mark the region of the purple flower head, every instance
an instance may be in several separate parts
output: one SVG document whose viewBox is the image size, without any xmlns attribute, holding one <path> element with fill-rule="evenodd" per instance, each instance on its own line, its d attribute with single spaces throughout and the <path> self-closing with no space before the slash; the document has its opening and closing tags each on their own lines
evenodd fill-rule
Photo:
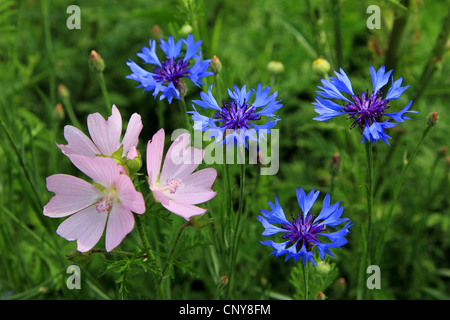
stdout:
<svg viewBox="0 0 450 320">
<path fill-rule="evenodd" d="M 320 257 L 323 261 L 325 254 L 333 255 L 329 249 L 342 246 L 347 243 L 345 236 L 352 225 L 349 218 L 341 218 L 344 208 L 340 206 L 340 202 L 330 205 L 330 197 L 328 193 L 324 199 L 322 209 L 317 217 L 312 215 L 311 209 L 318 197 L 320 192 L 312 190 L 309 194 L 305 193 L 301 187 L 296 190 L 297 199 L 301 210 L 297 217 L 291 214 L 291 220 L 286 219 L 285 214 L 276 197 L 275 205 L 268 201 L 271 210 L 260 210 L 262 216 L 257 217 L 265 229 L 262 235 L 268 237 L 279 233 L 283 242 L 279 243 L 272 240 L 260 241 L 261 244 L 269 246 L 273 248 L 271 255 L 274 254 L 278 257 L 286 253 L 285 262 L 291 258 L 297 261 L 301 257 L 304 265 L 308 260 L 317 265 L 313 257 L 314 255 L 313 249 L 316 247 Z M 345 226 L 336 232 L 329 232 L 345 222 L 347 222 Z"/>
<path fill-rule="evenodd" d="M 389 145 L 388 136 L 383 130 L 395 126 L 399 122 L 403 122 L 408 118 L 404 113 L 417 113 L 418 111 L 409 110 L 412 100 L 400 111 L 395 113 L 387 113 L 391 100 L 399 99 L 403 93 L 409 86 L 401 86 L 403 79 L 401 78 L 395 81 L 392 76 L 392 84 L 384 98 L 381 89 L 386 86 L 392 73 L 392 70 L 386 73 L 384 65 L 376 72 L 373 66 L 369 67 L 372 78 L 373 90 L 370 94 L 369 90 L 363 91 L 358 95 L 354 93 L 351 82 L 341 67 L 340 73 L 335 71 L 337 78 L 331 77 L 329 80 L 321 79 L 322 85 L 317 87 L 322 90 L 316 92 L 322 97 L 316 97 L 315 107 L 315 111 L 320 115 L 313 120 L 322 121 L 326 121 L 336 116 L 346 114 L 348 119 L 352 119 L 351 129 L 357 126 L 363 132 L 363 144 L 366 139 L 371 142 L 380 140 Z M 384 116 L 391 118 L 395 122 L 383 121 Z M 328 99 L 335 99 L 342 100 L 340 104 Z"/>
<path fill-rule="evenodd" d="M 233 91 L 228 89 L 230 100 L 225 102 L 224 101 L 220 107 L 212 93 L 212 85 L 209 86 L 208 93 L 200 92 L 201 100 L 191 101 L 204 109 L 212 109 L 216 112 L 210 117 L 205 116 L 200 114 L 193 105 L 194 111 L 189 112 L 194 122 L 194 130 L 209 131 L 211 137 L 215 137 L 216 142 L 226 143 L 229 147 L 234 144 L 247 146 L 248 140 L 259 140 L 256 136 L 263 128 L 267 134 L 272 129 L 280 119 L 275 116 L 274 112 L 284 106 L 279 102 L 282 100 L 276 100 L 278 92 L 269 95 L 270 89 L 270 85 L 263 89 L 261 82 L 256 89 L 247 90 L 245 85 L 240 89 L 235 85 Z"/>
<path fill-rule="evenodd" d="M 202 40 L 195 42 L 193 37 L 190 33 L 186 39 L 181 39 L 175 42 L 171 35 L 166 42 L 161 38 L 159 46 L 165 55 L 164 59 L 160 60 L 156 52 L 156 41 L 149 39 L 149 47 L 143 47 L 141 52 L 136 55 L 143 60 L 144 64 L 148 64 L 152 65 L 152 70 L 148 71 L 144 69 L 131 60 L 126 63 L 133 72 L 125 77 L 134 80 L 140 83 L 137 88 L 143 87 L 145 91 L 153 91 L 154 99 L 161 92 L 160 100 L 166 98 L 170 104 L 174 98 L 181 100 L 185 85 L 184 81 L 187 77 L 198 87 L 205 84 L 201 79 L 212 74 L 208 69 L 211 59 L 206 60 L 202 60 L 202 52 L 200 48 Z M 185 46 L 184 56 L 182 56 L 182 47 L 183 43 Z"/>
</svg>

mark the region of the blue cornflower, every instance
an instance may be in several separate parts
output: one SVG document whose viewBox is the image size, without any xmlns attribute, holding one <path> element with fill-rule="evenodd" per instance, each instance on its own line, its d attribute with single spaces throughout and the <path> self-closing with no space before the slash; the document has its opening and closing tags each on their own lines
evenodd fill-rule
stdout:
<svg viewBox="0 0 450 320">
<path fill-rule="evenodd" d="M 405 115 L 407 113 L 418 113 L 418 111 L 409 110 L 413 101 L 411 101 L 400 111 L 393 113 L 386 113 L 389 106 L 390 100 L 399 99 L 403 93 L 409 86 L 401 86 L 403 79 L 402 77 L 395 81 L 392 76 L 392 84 L 384 98 L 381 90 L 389 81 L 392 70 L 385 72 L 385 67 L 384 65 L 376 72 L 373 66 L 370 67 L 370 72 L 372 77 L 373 89 L 372 93 L 363 90 L 360 95 L 356 95 L 353 90 L 352 85 L 349 79 L 341 67 L 340 73 L 335 71 L 337 78 L 331 76 L 329 80 L 321 79 L 322 86 L 317 87 L 322 90 L 316 92 L 324 98 L 316 97 L 315 107 L 315 111 L 320 115 L 313 120 L 322 121 L 326 121 L 336 116 L 346 114 L 348 118 L 354 119 L 350 129 L 358 126 L 363 135 L 362 144 L 367 139 L 370 143 L 380 140 L 389 145 L 390 136 L 385 133 L 384 129 L 390 128 L 410 118 Z M 342 105 L 327 99 L 338 99 L 344 101 Z M 384 115 L 396 122 L 383 121 Z M 347 98 L 344 94 L 351 95 Z"/>
<path fill-rule="evenodd" d="M 347 243 L 345 236 L 352 225 L 350 219 L 341 217 L 344 207 L 340 207 L 340 201 L 330 206 L 330 194 L 326 195 L 323 202 L 323 206 L 318 216 L 314 217 L 311 213 L 311 209 L 319 195 L 320 191 L 314 192 L 314 188 L 307 196 L 302 188 L 298 188 L 296 192 L 298 203 L 301 209 L 299 214 L 295 217 L 291 214 L 291 220 L 287 220 L 284 212 L 278 201 L 278 197 L 275 198 L 275 205 L 268 201 L 271 210 L 260 210 L 262 216 L 257 217 L 265 229 L 262 235 L 268 237 L 281 232 L 281 238 L 287 241 L 279 243 L 271 240 L 264 241 L 260 241 L 261 244 L 269 246 L 273 248 L 271 255 L 275 254 L 278 257 L 286 253 L 285 261 L 293 257 L 296 262 L 301 256 L 304 266 L 308 260 L 317 265 L 313 257 L 313 248 L 316 247 L 319 253 L 320 259 L 324 260 L 325 253 L 333 256 L 330 250 L 331 248 L 340 247 Z M 334 229 L 343 222 L 348 222 L 345 226 L 338 231 L 330 233 L 330 229 Z M 271 225 L 278 224 L 279 226 Z"/>
<path fill-rule="evenodd" d="M 270 133 L 270 129 L 273 128 L 280 119 L 275 116 L 274 112 L 284 106 L 279 102 L 282 100 L 276 100 L 278 92 L 269 95 L 270 90 L 270 86 L 263 88 L 260 82 L 256 89 L 247 90 L 245 85 L 240 89 L 235 85 L 233 92 L 228 88 L 228 94 L 231 99 L 219 106 L 211 91 L 213 86 L 209 85 L 208 94 L 200 92 L 201 100 L 193 100 L 192 102 L 206 109 L 212 109 L 216 111 L 212 117 L 208 117 L 200 114 L 192 104 L 194 111 L 190 111 L 194 124 L 194 130 L 210 131 L 210 137 L 215 137 L 216 142 L 226 143 L 229 147 L 234 144 L 242 145 L 243 144 L 248 147 L 247 140 L 260 140 L 256 136 L 257 133 L 261 138 L 266 133 Z M 252 103 L 250 101 L 254 93 L 255 97 Z"/>
<path fill-rule="evenodd" d="M 143 87 L 145 91 L 153 91 L 154 99 L 161 92 L 160 100 L 166 98 L 170 104 L 174 98 L 181 100 L 181 95 L 185 90 L 185 84 L 183 79 L 188 78 L 198 87 L 205 84 L 201 79 L 214 73 L 207 70 L 212 59 L 202 60 L 202 52 L 200 48 L 202 40 L 195 42 L 193 37 L 190 33 L 186 39 L 181 39 L 175 43 L 171 35 L 166 43 L 162 38 L 159 45 L 166 57 L 162 60 L 159 59 L 156 52 L 156 40 L 149 39 L 150 48 L 143 46 L 142 52 L 136 54 L 146 63 L 152 65 L 152 71 L 150 72 L 144 69 L 131 60 L 126 63 L 133 73 L 125 77 L 134 80 L 140 83 L 137 88 Z M 184 57 L 181 57 L 182 47 L 184 43 L 186 47 Z"/>
</svg>

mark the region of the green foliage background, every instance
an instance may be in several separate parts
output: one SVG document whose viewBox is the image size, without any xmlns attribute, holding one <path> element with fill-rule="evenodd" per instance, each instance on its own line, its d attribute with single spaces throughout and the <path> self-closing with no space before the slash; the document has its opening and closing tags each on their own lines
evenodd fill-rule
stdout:
<svg viewBox="0 0 450 320">
<path fill-rule="evenodd" d="M 391 108 L 397 110 L 414 98 L 413 109 L 421 111 L 390 131 L 392 147 L 379 143 L 375 144 L 374 246 L 379 249 L 378 241 L 385 231 L 387 242 L 379 257 L 382 289 L 369 291 L 369 299 L 449 299 L 450 265 L 449 159 L 440 150 L 449 146 L 448 103 L 450 96 L 448 38 L 439 39 L 450 6 L 448 1 L 360 1 L 342 0 L 292 1 L 288 0 L 194 1 L 194 7 L 188 10 L 183 1 L 103 1 L 0 0 L 0 7 L 0 283 L 0 299 L 153 299 L 152 269 L 140 259 L 112 254 L 94 253 L 86 264 L 81 262 L 82 290 L 68 290 L 66 267 L 75 263 L 65 257 L 76 245 L 59 237 L 55 231 L 61 220 L 44 217 L 41 210 L 53 195 L 45 188 L 45 177 L 58 173 L 80 175 L 54 143 L 64 143 L 63 126 L 71 123 L 66 111 L 64 119 L 57 118 L 55 107 L 59 102 L 68 107 L 57 90 L 60 84 L 70 91 L 70 102 L 85 133 L 87 115 L 96 111 L 105 115 L 103 98 L 97 78 L 88 63 L 90 50 L 96 50 L 105 61 L 105 79 L 111 101 L 120 108 L 125 123 L 135 111 L 141 115 L 144 126 L 138 147 L 143 155 L 147 142 L 163 123 L 168 134 L 184 124 L 176 103 L 158 102 L 150 94 L 134 89 L 136 82 L 124 78 L 130 72 L 125 63 L 129 58 L 139 61 L 135 54 L 155 36 L 154 26 L 158 25 L 165 36 L 181 37 L 181 26 L 191 24 L 203 40 L 204 58 L 219 57 L 223 67 L 221 74 L 222 96 L 234 85 L 256 88 L 257 84 L 271 85 L 285 105 L 278 113 L 281 120 L 276 127 L 280 130 L 280 166 L 277 175 L 260 177 L 256 188 L 258 168 L 248 164 L 245 210 L 239 241 L 234 299 L 290 299 L 303 297 L 300 265 L 270 255 L 270 248 L 260 245 L 262 228 L 255 218 L 277 194 L 287 215 L 299 212 L 294 188 L 321 190 L 321 194 L 314 210 L 320 211 L 320 202 L 332 186 L 328 165 L 335 152 L 340 154 L 342 167 L 334 182 L 331 202 L 341 201 L 345 208 L 344 215 L 354 222 L 347 246 L 333 251 L 336 257 L 331 259 L 333 274 L 322 281 L 333 281 L 323 289 L 327 299 L 356 299 L 359 265 L 363 248 L 362 231 L 366 218 L 366 169 L 364 149 L 359 132 L 349 129 L 349 122 L 338 118 L 322 123 L 311 120 L 316 115 L 312 103 L 321 78 L 311 71 L 312 62 L 319 57 L 327 58 L 333 70 L 342 67 L 352 81 L 355 91 L 372 87 L 369 68 L 387 63 L 396 78 L 403 76 L 405 85 L 411 85 L 401 100 L 392 103 Z M 222 278 L 226 273 L 218 232 L 224 227 L 217 216 L 222 204 L 221 175 L 213 186 L 219 195 L 210 201 L 207 216 L 214 219 L 214 223 L 200 230 L 186 229 L 170 263 L 169 299 L 221 299 Z M 159 258 L 166 259 L 183 220 L 172 214 L 146 215 L 147 232 Z M 426 126 L 426 116 L 432 112 L 439 112 L 439 123 L 430 132 L 408 172 L 395 207 L 392 223 L 386 224 L 386 213 L 391 203 L 393 187 Z M 368 30 L 366 8 L 372 4 L 381 8 L 382 29 Z M 68 5 L 78 5 L 81 9 L 81 30 L 69 30 L 66 26 Z M 141 241 L 135 228 L 120 245 L 119 250 L 134 251 Z M 272 78 L 266 67 L 271 60 L 281 61 L 286 69 L 283 74 Z M 189 85 L 186 101 L 199 98 L 200 89 Z M 427 65 L 433 67 L 432 78 L 421 77 Z M 442 55 L 435 59 L 435 43 L 442 44 Z M 238 185 L 238 168 L 232 168 L 233 184 Z M 237 199 L 239 187 L 234 187 L 232 196 Z M 396 27 L 395 19 L 405 22 Z M 102 239 L 96 247 L 104 248 Z M 389 45 L 392 34 L 396 41 Z M 158 119 L 160 109 L 164 117 Z"/>
</svg>

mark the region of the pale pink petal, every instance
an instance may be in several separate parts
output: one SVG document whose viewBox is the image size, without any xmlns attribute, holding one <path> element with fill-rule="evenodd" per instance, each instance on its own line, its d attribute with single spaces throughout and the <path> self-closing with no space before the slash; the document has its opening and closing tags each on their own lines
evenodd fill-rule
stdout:
<svg viewBox="0 0 450 320">
<path fill-rule="evenodd" d="M 122 119 L 119 111 L 115 105 L 113 105 L 112 110 L 112 114 L 106 121 L 100 113 L 89 114 L 87 121 L 88 129 L 91 137 L 93 141 L 102 154 L 110 156 L 119 149 L 121 144 L 120 140 L 122 129 Z"/>
<path fill-rule="evenodd" d="M 170 195 L 173 200 L 184 203 L 191 204 L 197 204 L 205 202 L 209 200 L 215 196 L 216 192 L 210 189 L 216 178 L 217 174 L 216 170 L 212 168 L 207 168 L 198 171 L 192 174 L 185 178 L 182 182 L 182 187 L 177 189 L 176 192 Z M 166 191 L 166 195 L 168 195 L 170 191 Z"/>
<path fill-rule="evenodd" d="M 75 127 L 71 126 L 72 125 L 68 125 L 64 127 L 64 136 L 69 145 L 62 145 L 56 144 L 61 149 L 63 153 L 67 155 L 74 154 L 79 154 L 92 157 L 95 157 L 96 154 L 100 154 L 100 152 L 91 140 L 85 134 Z"/>
<path fill-rule="evenodd" d="M 162 192 L 158 190 L 155 190 L 151 188 L 153 194 L 155 198 L 155 201 L 159 202 L 164 205 L 168 205 L 170 199 Z"/>
<path fill-rule="evenodd" d="M 123 156 L 126 156 L 131 149 L 132 147 L 136 147 L 138 144 L 139 140 L 139 136 L 142 130 L 143 126 L 141 119 L 141 116 L 136 113 L 134 113 L 131 117 L 128 124 L 126 131 L 122 140 L 123 150 Z"/>
<path fill-rule="evenodd" d="M 132 213 L 125 207 L 118 203 L 114 203 L 112 208 L 109 214 L 108 220 L 106 228 L 105 245 L 106 251 L 108 252 L 112 250 L 119 245 L 128 233 L 130 233 L 133 228 L 134 224 L 134 218 Z"/>
<path fill-rule="evenodd" d="M 100 213 L 97 211 L 95 206 L 91 206 L 71 216 L 62 223 L 60 225 L 57 230 L 57 234 L 69 241 L 77 240 L 77 251 L 84 252 L 88 251 L 94 247 L 101 237 L 106 223 L 107 217 L 107 213 Z"/>
<path fill-rule="evenodd" d="M 203 149 L 197 149 L 193 147 L 187 147 L 190 143 L 190 135 L 187 133 L 179 136 L 172 144 L 168 151 L 164 161 L 164 165 L 161 174 L 161 183 L 165 183 L 166 179 L 183 179 L 193 172 L 201 163 L 205 153 Z"/>
<path fill-rule="evenodd" d="M 127 161 L 128 160 L 132 160 L 137 157 L 139 156 L 139 154 L 136 147 L 134 146 L 132 146 L 128 152 L 126 156 Z"/>
<path fill-rule="evenodd" d="M 118 176 L 116 183 L 117 188 L 117 192 L 118 198 L 123 207 L 132 211 L 136 213 L 141 214 L 145 212 L 145 203 L 142 194 L 139 192 L 137 192 L 130 178 L 126 175 L 122 175 L 124 174 Z"/>
<path fill-rule="evenodd" d="M 165 205 L 163 202 L 162 204 L 166 209 L 182 217 L 187 220 L 192 216 L 204 214 L 206 211 L 206 209 L 200 208 L 196 206 L 190 204 L 186 204 L 174 201 L 175 200 L 171 200 L 170 199 L 169 204 Z"/>
<path fill-rule="evenodd" d="M 78 155 L 72 155 L 68 157 L 76 167 L 96 182 L 106 188 L 109 188 L 114 186 L 118 176 L 119 176 L 119 167 L 115 161 L 111 158 L 102 157 L 98 157 L 92 158 L 84 156 Z"/>
<path fill-rule="evenodd" d="M 79 178 L 63 174 L 57 174 L 51 176 L 46 179 L 47 185 L 47 189 L 51 192 L 55 193 L 43 210 L 43 214 L 50 217 L 63 217 L 72 214 L 93 204 L 102 197 L 102 193 L 98 188 Z"/>
<path fill-rule="evenodd" d="M 149 184 L 152 185 L 156 182 L 159 176 L 164 148 L 164 144 L 165 134 L 164 129 L 160 129 L 157 133 L 153 135 L 152 139 L 148 142 L 146 154 L 147 168 L 149 179 Z"/>
</svg>

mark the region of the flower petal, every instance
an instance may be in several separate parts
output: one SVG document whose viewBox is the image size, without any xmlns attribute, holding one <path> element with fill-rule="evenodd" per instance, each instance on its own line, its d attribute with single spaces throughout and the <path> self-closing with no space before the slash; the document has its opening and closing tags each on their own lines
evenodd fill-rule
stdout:
<svg viewBox="0 0 450 320">
<path fill-rule="evenodd" d="M 81 131 L 77 128 L 70 125 L 64 126 L 64 136 L 69 145 L 56 145 L 61 149 L 63 153 L 67 155 L 74 154 L 78 154 L 93 157 L 100 153 L 99 149 L 95 146 L 91 139 L 90 139 Z"/>
<path fill-rule="evenodd" d="M 99 189 L 83 180 L 73 176 L 62 174 L 57 174 L 51 176 L 46 179 L 48 190 L 55 193 L 43 210 L 43 214 L 50 217 L 63 217 L 72 214 L 85 208 L 95 203 L 103 194 Z"/>
<path fill-rule="evenodd" d="M 70 241 L 77 240 L 77 251 L 84 252 L 91 250 L 99 240 L 103 233 L 107 218 L 107 213 L 100 213 L 96 210 L 95 206 L 91 206 L 71 216 L 62 223 L 59 226 L 56 232 L 62 237 Z"/>
<path fill-rule="evenodd" d="M 140 114 L 134 113 L 131 117 L 128 124 L 126 131 L 122 140 L 123 150 L 123 156 L 126 156 L 132 147 L 136 147 L 138 144 L 139 140 L 139 136 L 142 130 L 143 126 Z"/>
<path fill-rule="evenodd" d="M 109 188 L 115 186 L 116 180 L 120 173 L 118 164 L 111 158 L 107 157 L 98 157 L 92 158 L 84 156 L 78 155 L 72 155 L 68 157 L 76 167 L 97 183 L 101 185 L 106 188 Z"/>
<path fill-rule="evenodd" d="M 143 197 L 141 193 L 136 190 L 134 185 L 130 178 L 126 175 L 122 174 L 118 176 L 116 183 L 118 199 L 123 207 L 132 211 L 138 214 L 143 214 L 145 211 L 145 202 Z"/>
<path fill-rule="evenodd" d="M 146 154 L 147 168 L 149 179 L 149 184 L 154 186 L 159 177 L 164 147 L 165 134 L 164 129 L 160 129 L 157 133 L 153 135 L 152 139 L 148 142 Z"/>
<path fill-rule="evenodd" d="M 119 149 L 120 145 L 120 140 L 122 129 L 122 119 L 119 111 L 115 105 L 113 105 L 112 110 L 112 115 L 106 121 L 100 113 L 96 113 L 88 115 L 87 123 L 89 132 L 92 139 L 97 147 L 103 155 L 107 155 L 109 156 Z"/>
<path fill-rule="evenodd" d="M 132 213 L 127 208 L 122 205 L 118 203 L 114 203 L 109 214 L 106 229 L 105 244 L 105 248 L 107 252 L 109 252 L 119 245 L 128 233 L 130 233 L 134 226 L 134 218 Z"/>
</svg>

